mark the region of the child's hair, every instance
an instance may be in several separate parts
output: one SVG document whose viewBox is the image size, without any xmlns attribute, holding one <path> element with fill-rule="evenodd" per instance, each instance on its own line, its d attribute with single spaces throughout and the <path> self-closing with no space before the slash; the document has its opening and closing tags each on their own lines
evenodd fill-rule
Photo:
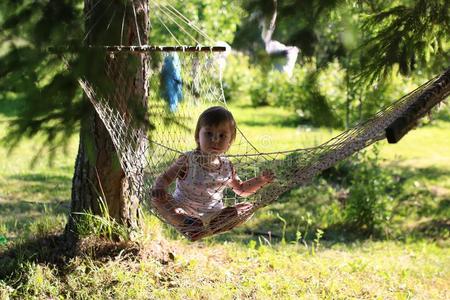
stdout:
<svg viewBox="0 0 450 300">
<path fill-rule="evenodd" d="M 231 138 L 231 142 L 233 142 L 236 136 L 236 123 L 234 118 L 230 111 L 229 111 L 223 107 L 219 106 L 214 106 L 207 109 L 200 115 L 196 126 L 195 133 L 195 140 L 197 141 L 199 138 L 199 134 L 201 127 L 207 126 L 211 126 L 213 127 L 218 126 L 224 123 L 229 123 L 232 135 Z"/>
</svg>

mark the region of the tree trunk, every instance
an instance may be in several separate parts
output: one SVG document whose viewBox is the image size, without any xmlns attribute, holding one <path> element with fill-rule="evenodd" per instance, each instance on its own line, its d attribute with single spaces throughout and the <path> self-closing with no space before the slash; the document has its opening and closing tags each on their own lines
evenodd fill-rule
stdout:
<svg viewBox="0 0 450 300">
<path fill-rule="evenodd" d="M 82 120 L 78 154 L 76 160 L 72 188 L 71 210 L 68 224 L 66 228 L 66 233 L 77 233 L 76 222 L 80 212 L 88 212 L 98 215 L 103 215 L 100 199 L 107 205 L 107 214 L 117 222 L 131 229 L 137 229 L 139 225 L 139 200 L 131 192 L 131 184 L 122 168 L 110 135 L 93 107 L 90 114 Z M 113 55 L 102 53 L 88 54 L 86 68 L 88 69 L 86 77 L 99 93 L 107 98 L 111 106 L 118 110 L 132 128 L 146 132 L 146 122 L 141 121 L 147 117 L 145 113 L 142 118 L 136 118 L 136 111 L 147 112 L 148 84 L 148 64 L 146 55 L 121 53 Z M 85 0 L 86 33 L 87 33 L 86 43 L 90 45 L 138 45 L 147 43 L 149 25 L 148 2 L 144 0 L 122 1 L 107 1 Z M 145 148 L 146 139 L 144 135 L 133 146 L 137 148 Z M 137 173 L 133 179 L 134 184 L 142 182 L 143 174 Z"/>
</svg>

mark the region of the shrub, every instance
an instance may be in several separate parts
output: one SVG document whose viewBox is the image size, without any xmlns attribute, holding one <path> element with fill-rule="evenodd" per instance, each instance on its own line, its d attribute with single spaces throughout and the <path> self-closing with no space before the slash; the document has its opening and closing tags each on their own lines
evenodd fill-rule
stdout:
<svg viewBox="0 0 450 300">
<path fill-rule="evenodd" d="M 313 63 L 296 66 L 291 77 L 274 69 L 270 65 L 256 64 L 251 64 L 248 56 L 241 53 L 235 53 L 228 57 L 227 67 L 224 73 L 224 89 L 226 98 L 230 101 L 235 102 L 237 101 L 244 104 L 250 104 L 256 107 L 266 105 L 278 107 L 285 107 L 297 112 L 304 122 L 317 126 L 325 126 L 338 127 L 343 124 L 338 117 L 336 107 L 333 107 L 325 95 L 321 90 L 317 82 L 319 73 L 315 72 L 315 67 Z"/>
<path fill-rule="evenodd" d="M 350 181 L 349 194 L 345 208 L 345 218 L 346 222 L 360 230 L 373 233 L 389 222 L 391 215 L 391 208 L 392 198 L 389 194 L 389 191 L 394 192 L 398 192 L 399 186 L 396 186 L 393 176 L 387 170 L 380 166 L 378 149 L 375 146 L 373 153 L 363 152 L 359 154 L 354 166 Z"/>
<path fill-rule="evenodd" d="M 261 69 L 250 64 L 249 57 L 240 53 L 234 53 L 227 57 L 227 65 L 224 71 L 223 78 L 223 86 L 226 99 L 231 102 L 237 102 L 245 104 L 252 104 L 252 93 L 260 88 L 262 77 Z"/>
<path fill-rule="evenodd" d="M 234 53 L 228 57 L 227 67 L 224 73 L 224 89 L 227 100 L 255 106 L 267 105 L 287 108 L 298 113 L 302 122 L 317 126 L 325 126 L 337 128 L 343 128 L 346 124 L 347 118 L 350 126 L 373 115 L 382 108 L 414 89 L 416 80 L 420 82 L 420 78 L 407 78 L 393 74 L 390 75 L 388 80 L 375 83 L 369 86 L 358 86 L 354 79 L 338 61 L 331 62 L 321 69 L 317 68 L 314 60 L 296 65 L 291 77 L 274 69 L 269 61 L 256 63 L 252 63 L 250 57 L 242 53 Z"/>
</svg>

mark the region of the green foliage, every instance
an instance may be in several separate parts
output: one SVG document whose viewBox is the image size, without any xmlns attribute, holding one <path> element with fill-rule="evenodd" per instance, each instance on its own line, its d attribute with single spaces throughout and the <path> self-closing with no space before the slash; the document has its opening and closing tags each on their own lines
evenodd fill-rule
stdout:
<svg viewBox="0 0 450 300">
<path fill-rule="evenodd" d="M 22 137 L 31 137 L 42 131 L 47 137 L 47 147 L 50 143 L 57 144 L 67 141 L 67 137 L 79 130 L 77 125 L 81 117 L 86 111 L 86 103 L 81 101 L 81 94 L 78 88 L 77 78 L 80 74 L 75 70 L 67 71 L 60 56 L 47 50 L 53 46 L 66 46 L 74 41 L 81 40 L 84 24 L 81 8 L 78 1 L 23 1 L 3 2 L 1 8 L 3 15 L 0 25 L 1 29 L 0 38 L 4 46 L 1 50 L 0 69 L 0 88 L 3 92 L 0 96 L 0 101 L 8 101 L 12 94 L 21 105 L 17 106 L 16 118 L 12 120 L 7 140 L 14 145 Z"/>
<path fill-rule="evenodd" d="M 388 223 L 390 219 L 393 199 L 389 192 L 399 193 L 399 186 L 395 185 L 392 175 L 381 166 L 379 160 L 379 151 L 375 147 L 372 155 L 365 152 L 358 154 L 359 157 L 353 167 L 350 183 L 349 194 L 345 207 L 345 218 L 348 223 L 355 226 L 358 229 L 372 233 Z"/>
<path fill-rule="evenodd" d="M 450 7 L 445 0 L 358 1 L 315 0 L 303 1 L 296 0 L 278 3 L 277 24 L 273 39 L 301 48 L 301 62 L 314 57 L 320 69 L 336 59 L 351 72 L 352 77 L 358 75 L 358 81 L 354 84 L 363 85 L 388 77 L 393 69 L 404 75 L 410 75 L 414 70 L 422 71 L 427 70 L 428 75 L 438 72 L 449 62 L 449 46 L 448 39 L 450 27 L 449 21 Z M 273 1 L 255 0 L 246 0 L 243 5 L 249 16 L 238 31 L 235 46 L 250 49 L 255 53 L 261 53 L 263 49 L 258 21 L 261 16 L 269 20 L 274 10 Z"/>
<path fill-rule="evenodd" d="M 252 65 L 248 56 L 240 53 L 234 53 L 228 56 L 227 63 L 223 76 L 224 81 L 223 86 L 226 99 L 231 102 L 237 102 L 245 104 L 249 104 L 256 100 L 252 93 L 253 91 L 257 91 L 260 86 L 259 82 L 262 76 L 262 72 L 260 68 Z"/>
<path fill-rule="evenodd" d="M 321 73 L 316 72 L 313 66 L 309 65 L 305 65 L 301 68 L 295 68 L 292 77 L 289 78 L 284 74 L 274 70 L 268 73 L 265 81 L 266 87 L 264 90 L 261 87 L 260 90 L 266 91 L 265 98 L 268 104 L 275 107 L 280 106 L 290 108 L 297 112 L 302 122 L 310 124 L 314 126 L 318 126 L 341 127 L 343 123 L 339 118 L 341 111 L 337 109 L 337 105 L 328 99 L 321 88 L 320 83 L 329 79 L 324 77 L 325 73 L 320 77 Z M 254 101 L 253 104 L 260 104 Z"/>
<path fill-rule="evenodd" d="M 235 32 L 240 23 L 243 12 L 239 2 L 230 0 L 223 1 L 215 0 L 196 0 L 192 1 L 166 1 L 184 15 L 192 24 L 186 25 L 183 20 L 175 18 L 162 9 L 152 11 L 157 15 L 152 20 L 152 26 L 150 38 L 151 44 L 173 45 L 179 43 L 186 45 L 196 45 L 194 39 L 201 43 L 207 43 L 208 46 L 215 41 L 224 41 L 228 43 L 233 42 Z M 207 39 L 203 36 L 201 36 L 190 28 L 190 26 L 195 26 L 200 30 L 206 33 L 211 40 Z M 183 30 L 175 23 L 175 19 L 177 23 L 182 25 L 185 30 Z M 166 30 L 169 29 L 173 36 Z"/>
<path fill-rule="evenodd" d="M 281 80 L 267 70 L 267 57 L 261 37 L 261 29 L 259 25 L 260 18 L 270 19 L 274 10 L 273 1 L 250 0 L 243 3 L 248 13 L 248 17 L 236 35 L 235 48 L 248 50 L 263 69 L 261 83 L 252 93 L 252 101 L 254 105 L 265 105 L 274 103 L 296 110 L 304 120 L 314 125 L 322 125 L 336 127 L 348 127 L 371 116 L 380 109 L 412 90 L 411 81 L 421 83 L 443 70 L 449 60 L 449 6 L 446 1 L 440 0 L 395 1 L 391 2 L 379 1 L 297 1 L 279 2 L 276 26 L 273 39 L 289 45 L 295 45 L 301 49 L 298 61 L 302 68 L 308 68 L 307 75 L 299 81 L 295 80 L 295 73 L 290 83 L 297 85 L 302 91 L 287 85 L 288 81 Z M 309 62 L 314 64 L 313 68 L 308 67 Z M 409 86 L 410 90 L 405 90 L 404 86 Z M 396 93 L 403 89 L 403 94 Z"/>
<path fill-rule="evenodd" d="M 317 69 L 314 62 L 302 64 L 295 67 L 291 77 L 274 69 L 270 65 L 253 63 L 249 57 L 241 53 L 236 53 L 229 56 L 227 67 L 224 74 L 224 83 L 225 95 L 230 102 L 235 102 L 256 107 L 268 105 L 274 107 L 283 107 L 296 112 L 301 123 L 305 123 L 315 126 L 324 126 L 336 128 L 348 127 L 371 117 L 377 112 L 413 90 L 417 87 L 417 83 L 422 83 L 427 79 L 420 76 L 406 77 L 392 72 L 384 81 L 364 86 L 358 86 L 351 74 L 352 71 L 346 68 L 337 60 L 332 61 L 323 68 Z"/>
<path fill-rule="evenodd" d="M 281 221 L 283 225 L 282 230 L 282 236 L 281 241 L 282 245 L 285 245 L 286 243 L 286 235 L 285 237 L 286 233 L 287 221 L 282 217 L 278 214 L 277 213 L 277 218 Z"/>
<path fill-rule="evenodd" d="M 448 52 L 449 48 L 448 37 L 450 33 L 450 6 L 446 0 L 417 0 L 415 1 L 397 1 L 387 4 L 381 11 L 377 11 L 367 17 L 361 27 L 365 34 L 361 50 L 361 80 L 371 82 L 380 77 L 385 78 L 394 67 L 398 66 L 398 70 L 405 75 L 411 74 L 415 70 L 440 70 L 442 66 L 447 67 L 449 56 Z"/>
<path fill-rule="evenodd" d="M 22 105 L 17 105 L 17 111 L 14 119 L 10 120 L 9 134 L 4 138 L 13 147 L 24 137 L 31 137 L 41 132 L 46 136 L 45 147 L 54 149 L 62 144 L 66 145 L 70 136 L 80 131 L 80 123 L 92 116 L 92 107 L 83 95 L 78 83 L 79 78 L 84 78 L 96 87 L 97 94 L 110 91 L 111 87 L 107 80 L 104 69 L 105 53 L 98 49 L 79 48 L 86 44 L 103 45 L 114 45 L 121 44 L 121 37 L 123 14 L 118 12 L 125 12 L 128 17 L 132 16 L 132 7 L 123 1 L 92 1 L 93 8 L 83 11 L 82 1 L 59 1 L 50 0 L 46 1 L 20 1 L 2 4 L 3 18 L 1 25 L 0 40 L 5 42 L 5 46 L 0 49 L 0 89 L 4 92 L 0 96 L 0 100 L 8 102 L 12 95 Z M 136 72 L 137 57 L 131 57 L 127 62 L 128 69 L 123 72 Z M 144 114 L 135 109 L 136 120 L 140 120 Z"/>
<path fill-rule="evenodd" d="M 253 106 L 258 106 L 269 105 L 275 107 L 286 107 L 296 111 L 301 119 L 305 122 L 311 123 L 312 125 L 338 127 L 342 125 L 334 108 L 321 92 L 318 86 L 318 73 L 314 72 L 314 67 L 311 65 L 307 65 L 302 68 L 295 68 L 291 79 L 287 75 L 276 70 L 267 70 L 263 67 L 250 64 L 248 58 L 241 54 L 237 54 L 230 57 L 224 76 L 224 84 L 226 95 L 231 102 L 235 101 L 248 104 L 249 100 Z"/>
</svg>

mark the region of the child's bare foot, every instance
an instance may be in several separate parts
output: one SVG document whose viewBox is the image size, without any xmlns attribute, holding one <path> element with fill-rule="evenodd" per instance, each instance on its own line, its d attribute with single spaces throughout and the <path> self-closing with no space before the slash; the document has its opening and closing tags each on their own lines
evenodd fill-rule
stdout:
<svg viewBox="0 0 450 300">
<path fill-rule="evenodd" d="M 238 203 L 235 207 L 237 210 L 239 216 L 246 215 L 253 207 L 254 206 L 253 203 L 250 203 L 247 202 L 243 203 Z"/>
</svg>

